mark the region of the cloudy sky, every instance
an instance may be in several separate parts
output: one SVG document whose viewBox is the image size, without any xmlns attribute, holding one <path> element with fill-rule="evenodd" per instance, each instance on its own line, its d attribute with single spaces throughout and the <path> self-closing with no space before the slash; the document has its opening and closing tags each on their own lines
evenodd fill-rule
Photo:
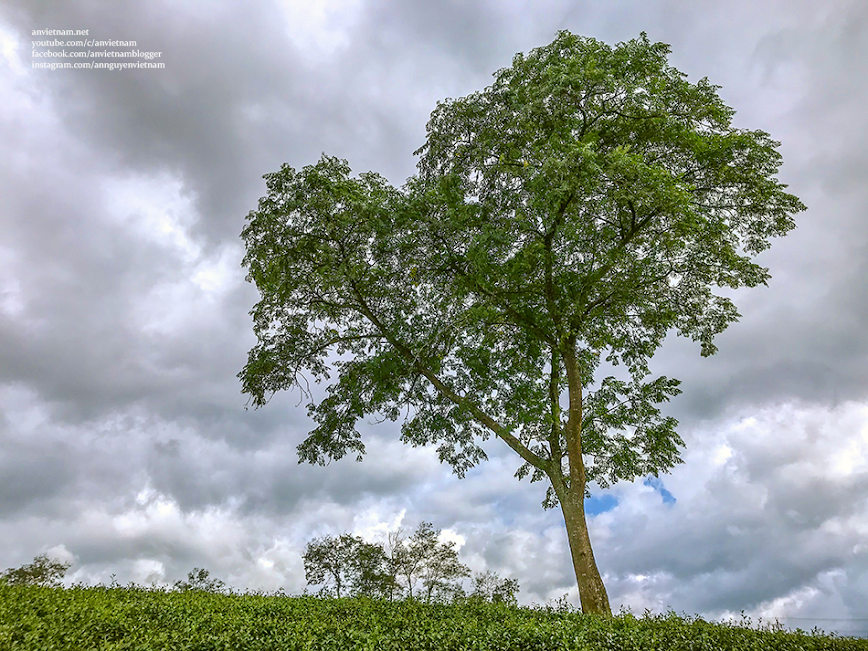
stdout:
<svg viewBox="0 0 868 651">
<path fill-rule="evenodd" d="M 460 480 L 438 463 L 435 450 L 406 447 L 398 441 L 399 423 L 361 423 L 368 453 L 361 465 L 349 457 L 325 467 L 298 466 L 295 449 L 312 426 L 297 394 L 277 395 L 265 409 L 247 411 L 237 376 L 255 339 L 248 312 L 259 297 L 240 265 L 245 217 L 265 191 L 263 173 L 315 163 L 322 152 L 345 158 L 356 172 L 376 170 L 398 186 L 416 170 L 412 152 L 424 142 L 426 120 L 438 101 L 483 89 L 514 55 L 551 42 L 559 28 L 613 44 L 646 33 L 672 46 L 671 63 L 695 82 L 706 75 L 736 113 L 735 126 L 768 131 L 783 144 L 781 179 L 808 207 L 792 232 L 756 259 L 773 274 L 768 287 L 717 292 L 732 297 L 744 317 L 716 339 L 718 354 L 702 359 L 698 343 L 671 334 L 649 365 L 653 374 L 679 378 L 683 392 L 663 409 L 679 420 L 686 461 L 656 485 L 640 480 L 597 493 L 589 503 L 592 542 L 613 606 L 721 617 L 740 612 L 797 626 L 868 635 L 868 176 L 868 4 L 861 0 L 607 1 L 343 1 L 113 3 L 7 0 L 0 8 L 0 568 L 21 566 L 41 552 L 74 562 L 66 582 L 172 583 L 199 566 L 234 587 L 302 593 L 304 544 L 315 536 L 352 532 L 374 542 L 399 526 L 410 532 L 424 519 L 460 545 L 460 557 L 475 571 L 491 570 L 520 581 L 520 604 L 544 603 L 566 594 L 579 604 L 561 513 L 540 508 L 546 486 L 512 478 L 519 459 L 497 439 L 483 444 L 491 459 Z M 36 70 L 30 44 L 37 29 L 87 29 L 92 39 L 135 40 L 139 50 L 160 52 L 163 70 Z"/>
</svg>

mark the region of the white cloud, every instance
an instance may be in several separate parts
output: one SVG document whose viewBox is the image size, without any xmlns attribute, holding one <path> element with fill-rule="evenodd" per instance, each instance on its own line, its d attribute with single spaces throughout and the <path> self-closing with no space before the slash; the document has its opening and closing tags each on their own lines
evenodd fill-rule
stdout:
<svg viewBox="0 0 868 651">
<path fill-rule="evenodd" d="M 48 549 L 45 553 L 51 560 L 62 563 L 74 563 L 78 560 L 74 554 L 69 550 L 68 550 L 64 544 L 59 544 Z"/>
<path fill-rule="evenodd" d="M 139 585 L 150 585 L 154 584 L 161 585 L 165 583 L 165 566 L 161 561 L 153 559 L 137 559 L 134 563 L 132 571 L 133 582 Z"/>
<path fill-rule="evenodd" d="M 339 50 L 347 48 L 350 44 L 349 33 L 357 21 L 363 5 L 362 0 L 323 0 L 316 2 L 306 2 L 302 0 L 280 0 L 278 4 L 284 15 L 287 36 L 304 55 L 313 57 L 333 55 Z"/>
<path fill-rule="evenodd" d="M 438 538 L 438 541 L 442 543 L 454 542 L 455 544 L 454 549 L 459 552 L 466 542 L 466 538 L 452 529 L 442 529 Z"/>
<path fill-rule="evenodd" d="M 381 505 L 375 504 L 363 510 L 353 518 L 353 533 L 369 542 L 387 543 L 389 534 L 401 528 L 407 511 L 406 507 L 397 512 L 390 514 L 385 513 Z"/>
<path fill-rule="evenodd" d="M 186 189 L 182 180 L 166 172 L 162 172 L 153 176 L 134 175 L 120 176 L 104 180 L 102 191 L 106 208 L 112 219 L 132 230 L 136 237 L 173 250 L 184 264 L 194 264 L 202 254 L 201 246 L 192 240 L 189 230 L 199 218 L 195 206 L 195 197 Z"/>
<path fill-rule="evenodd" d="M 8 67 L 17 76 L 23 75 L 26 71 L 26 67 L 19 56 L 18 51 L 20 47 L 20 42 L 15 31 L 8 26 L 0 22 L 0 56 L 3 60 L 0 67 Z"/>
</svg>

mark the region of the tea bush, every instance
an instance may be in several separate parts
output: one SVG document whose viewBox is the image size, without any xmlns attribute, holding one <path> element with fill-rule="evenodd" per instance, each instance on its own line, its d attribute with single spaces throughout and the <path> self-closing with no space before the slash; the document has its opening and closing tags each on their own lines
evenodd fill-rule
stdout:
<svg viewBox="0 0 868 651">
<path fill-rule="evenodd" d="M 238 650 L 359 651 L 544 651 L 565 650 L 598 651 L 696 651 L 730 649 L 750 651 L 794 651 L 799 650 L 868 651 L 868 641 L 821 635 L 761 630 L 681 618 L 674 614 L 638 618 L 628 613 L 609 619 L 569 611 L 565 607 L 525 608 L 468 598 L 448 604 L 429 604 L 410 599 L 392 602 L 364 597 L 337 599 L 196 590 L 178 591 L 137 587 L 76 586 L 69 589 L 0 583 L 0 650 L 194 651 Z"/>
</svg>

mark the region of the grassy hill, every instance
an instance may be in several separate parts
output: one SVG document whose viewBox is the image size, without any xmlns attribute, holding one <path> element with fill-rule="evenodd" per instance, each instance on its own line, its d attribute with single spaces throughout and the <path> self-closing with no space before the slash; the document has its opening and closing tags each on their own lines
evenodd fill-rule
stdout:
<svg viewBox="0 0 868 651">
<path fill-rule="evenodd" d="M 586 650 L 591 651 L 659 650 L 664 651 L 737 649 L 741 651 L 828 650 L 868 650 L 868 641 L 799 632 L 758 630 L 669 615 L 638 618 L 626 613 L 607 621 L 561 608 L 522 608 L 470 599 L 448 604 L 428 604 L 412 600 L 391 602 L 360 598 L 330 599 L 244 593 L 226 594 L 192 590 L 183 592 L 137 587 L 73 587 L 68 589 L 0 584 L 0 651 L 11 650 L 195 650 L 281 650 L 522 651 Z"/>
</svg>

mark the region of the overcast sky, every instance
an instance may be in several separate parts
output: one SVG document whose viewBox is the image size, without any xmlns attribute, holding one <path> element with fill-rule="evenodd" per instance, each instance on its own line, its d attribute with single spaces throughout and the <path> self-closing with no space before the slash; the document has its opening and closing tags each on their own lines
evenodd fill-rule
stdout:
<svg viewBox="0 0 868 651">
<path fill-rule="evenodd" d="M 315 536 L 350 532 L 375 542 L 400 525 L 409 533 L 424 519 L 459 544 L 461 559 L 472 568 L 518 579 L 521 605 L 578 596 L 560 510 L 542 511 L 545 485 L 512 478 L 520 460 L 497 439 L 483 444 L 491 459 L 460 480 L 428 450 L 399 443 L 399 423 L 360 424 L 368 454 L 360 465 L 351 456 L 324 468 L 297 464 L 296 448 L 313 426 L 297 394 L 277 395 L 265 409 L 247 411 L 237 375 L 255 341 L 248 312 L 259 297 L 241 266 L 244 218 L 266 191 L 262 176 L 287 163 L 296 168 L 317 162 L 322 152 L 347 159 L 355 172 L 376 170 L 398 186 L 414 171 L 427 120 L 437 101 L 482 90 L 515 53 L 550 43 L 559 28 L 614 44 L 640 35 L 672 45 L 671 63 L 695 82 L 706 75 L 736 112 L 735 126 L 771 132 L 785 160 L 779 178 L 808 206 L 794 230 L 756 258 L 773 275 L 768 287 L 717 291 L 733 299 L 743 317 L 715 340 L 720 352 L 702 359 L 699 344 L 671 334 L 650 363 L 651 374 L 680 378 L 683 392 L 662 409 L 679 420 L 686 461 L 656 483 L 619 484 L 589 500 L 591 538 L 612 606 L 723 617 L 741 612 L 795 626 L 868 636 L 868 127 L 868 4 L 862 0 L 608 1 L 432 1 L 117 2 L 6 1 L 0 8 L 0 568 L 20 566 L 42 552 L 74 562 L 66 582 L 172 583 L 197 566 L 236 588 L 303 592 L 303 546 Z M 33 68 L 32 29 L 88 29 L 90 39 L 135 40 L 138 50 L 160 52 L 164 70 L 50 70 Z"/>
</svg>

